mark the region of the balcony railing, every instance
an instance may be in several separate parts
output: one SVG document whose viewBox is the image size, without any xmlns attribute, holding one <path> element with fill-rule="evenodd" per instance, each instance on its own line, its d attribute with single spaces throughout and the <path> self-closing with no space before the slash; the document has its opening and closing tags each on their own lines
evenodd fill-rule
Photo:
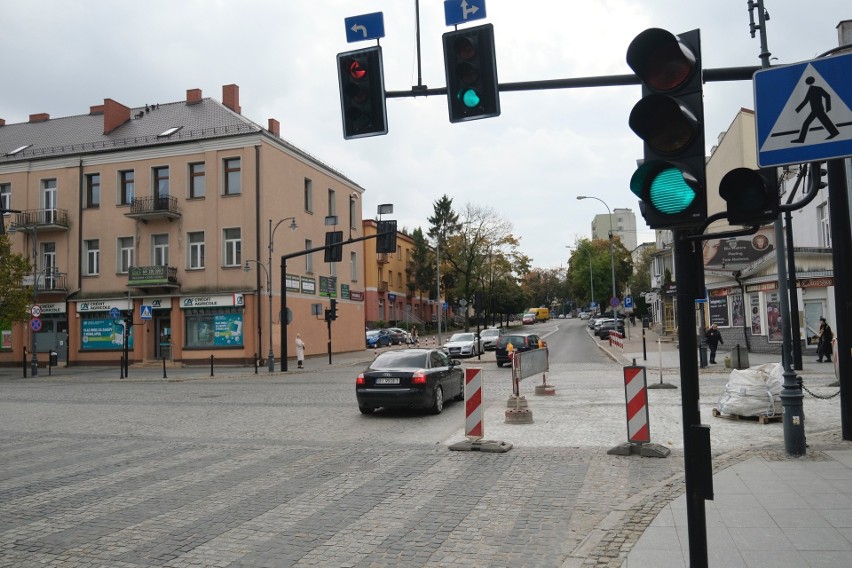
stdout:
<svg viewBox="0 0 852 568">
<path fill-rule="evenodd" d="M 56 272 L 38 273 L 37 290 L 39 293 L 60 292 L 67 292 L 67 285 L 66 274 Z M 33 286 L 36 282 L 34 275 L 31 274 L 23 276 L 23 286 Z"/>
<path fill-rule="evenodd" d="M 377 263 L 380 264 L 385 264 L 389 262 L 389 257 L 388 253 L 377 253 Z"/>
<path fill-rule="evenodd" d="M 66 231 L 70 229 L 70 222 L 67 209 L 46 209 L 26 210 L 15 214 L 10 226 L 10 230 L 28 233 L 51 231 Z"/>
<path fill-rule="evenodd" d="M 143 266 L 139 267 L 130 267 L 128 275 L 128 287 L 143 288 L 177 288 L 179 285 L 177 278 L 177 268 L 166 266 Z"/>
<path fill-rule="evenodd" d="M 126 216 L 146 222 L 155 219 L 176 219 L 182 217 L 177 203 L 177 198 L 173 196 L 149 196 L 134 198 L 131 204 L 130 212 L 125 214 Z"/>
<path fill-rule="evenodd" d="M 378 293 L 384 293 L 388 291 L 388 282 L 384 281 L 385 282 L 379 282 L 377 289 Z"/>
</svg>

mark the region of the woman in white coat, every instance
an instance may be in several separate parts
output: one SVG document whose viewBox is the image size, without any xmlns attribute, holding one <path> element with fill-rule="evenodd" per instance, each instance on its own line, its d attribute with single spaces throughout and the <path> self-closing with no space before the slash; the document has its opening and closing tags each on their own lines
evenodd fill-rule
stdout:
<svg viewBox="0 0 852 568">
<path fill-rule="evenodd" d="M 305 344 L 301 338 L 301 336 L 298 332 L 295 339 L 296 351 L 297 365 L 299 369 L 303 369 L 304 358 L 305 354 Z"/>
</svg>

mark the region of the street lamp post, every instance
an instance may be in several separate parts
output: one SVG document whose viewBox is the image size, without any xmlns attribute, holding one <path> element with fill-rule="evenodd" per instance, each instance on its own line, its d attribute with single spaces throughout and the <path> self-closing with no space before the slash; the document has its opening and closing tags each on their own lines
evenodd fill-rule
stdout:
<svg viewBox="0 0 852 568">
<path fill-rule="evenodd" d="M 610 225 L 609 237 L 610 245 L 611 267 L 612 293 L 612 298 L 617 298 L 614 263 L 614 237 L 612 221 L 612 213 L 606 202 L 599 198 L 594 196 L 577 196 L 576 200 L 593 199 L 601 202 L 607 209 L 609 215 Z M 616 318 L 615 307 L 616 306 L 612 305 L 613 320 Z"/>
<path fill-rule="evenodd" d="M 266 283 L 268 302 L 268 310 L 269 326 L 268 324 L 269 348 L 267 359 L 268 372 L 275 372 L 275 363 L 272 332 L 273 328 L 273 303 L 272 280 L 272 264 L 273 242 L 274 233 L 280 224 L 286 221 L 291 221 L 289 228 L 294 231 L 298 228 L 294 217 L 288 217 L 278 221 L 273 227 L 271 218 L 269 222 L 268 263 L 265 267 L 261 261 L 249 259 L 245 261 L 244 269 L 247 273 L 250 269 L 249 262 L 257 264 L 264 272 L 266 276 Z M 283 313 L 285 308 L 282 299 L 282 318 L 286 318 L 286 314 Z M 286 352 L 282 347 L 282 361 L 286 356 Z M 284 366 L 282 362 L 282 370 L 286 370 Z"/>
</svg>

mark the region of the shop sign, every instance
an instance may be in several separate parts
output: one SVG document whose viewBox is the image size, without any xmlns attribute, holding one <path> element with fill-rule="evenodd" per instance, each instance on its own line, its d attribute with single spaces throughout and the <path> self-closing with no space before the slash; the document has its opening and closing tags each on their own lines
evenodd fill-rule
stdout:
<svg viewBox="0 0 852 568">
<path fill-rule="evenodd" d="M 185 297 L 181 299 L 181 308 L 187 309 L 192 308 L 223 307 L 240 307 L 244 306 L 244 298 L 243 294 L 232 294 L 228 295 L 218 295 Z"/>
<path fill-rule="evenodd" d="M 350 290 L 349 295 L 351 300 L 356 301 L 363 301 L 364 299 L 364 293 L 365 292 L 361 291 Z"/>
<path fill-rule="evenodd" d="M 41 310 L 41 316 L 55 314 L 62 314 L 66 313 L 66 306 L 64 302 L 58 303 L 40 303 L 39 306 Z M 29 312 L 31 308 L 29 305 L 26 310 Z"/>
<path fill-rule="evenodd" d="M 305 294 L 309 294 L 313 295 L 317 293 L 316 290 L 316 280 L 310 277 L 302 276 L 301 279 L 301 292 Z"/>
<path fill-rule="evenodd" d="M 80 313 L 103 312 L 108 312 L 114 307 L 115 307 L 121 310 L 127 310 L 132 309 L 132 302 L 125 299 L 115 299 L 111 300 L 94 300 L 77 302 L 77 312 Z"/>
<path fill-rule="evenodd" d="M 829 287 L 834 286 L 834 281 L 833 277 L 827 277 L 825 278 L 818 278 L 804 279 L 798 282 L 801 288 L 806 288 Z"/>
<path fill-rule="evenodd" d="M 773 281 L 771 282 L 767 282 L 765 283 L 748 285 L 746 288 L 747 292 L 772 291 L 778 289 L 778 282 Z"/>
</svg>

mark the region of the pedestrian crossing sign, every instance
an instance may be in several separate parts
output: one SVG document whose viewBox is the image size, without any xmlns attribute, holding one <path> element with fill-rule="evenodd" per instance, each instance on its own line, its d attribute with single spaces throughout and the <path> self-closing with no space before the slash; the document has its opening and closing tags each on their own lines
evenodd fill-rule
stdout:
<svg viewBox="0 0 852 568">
<path fill-rule="evenodd" d="M 152 320 L 152 306 L 148 305 L 142 305 L 140 308 L 140 316 L 142 320 Z"/>
<path fill-rule="evenodd" d="M 852 54 L 845 54 L 796 64 L 763 69 L 754 74 L 754 90 L 758 164 L 762 167 L 779 166 L 852 156 Z"/>
</svg>

